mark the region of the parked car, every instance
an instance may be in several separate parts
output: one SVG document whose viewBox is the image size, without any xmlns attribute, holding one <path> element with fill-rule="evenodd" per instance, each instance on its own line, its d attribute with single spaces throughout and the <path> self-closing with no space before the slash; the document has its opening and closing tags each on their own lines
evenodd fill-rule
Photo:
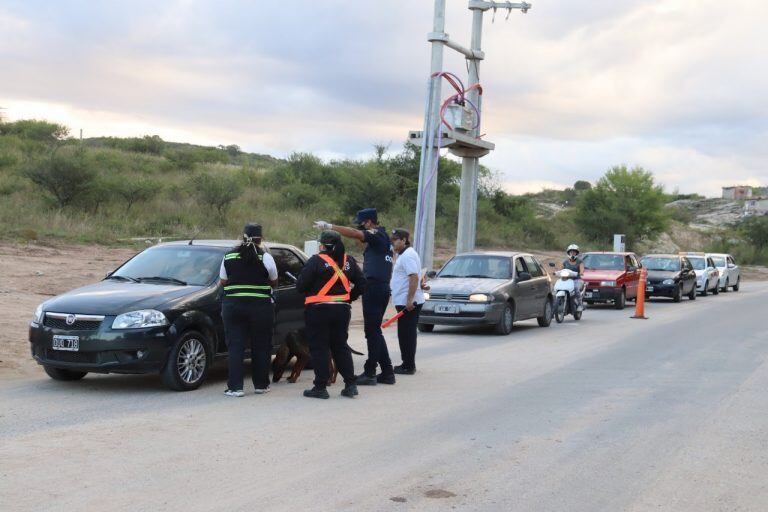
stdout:
<svg viewBox="0 0 768 512">
<path fill-rule="evenodd" d="M 740 269 L 733 258 L 730 254 L 716 253 L 710 253 L 706 255 L 712 258 L 713 261 L 720 274 L 719 286 L 721 291 L 727 292 L 730 287 L 734 291 L 738 292 L 740 288 Z"/>
<path fill-rule="evenodd" d="M 693 267 L 696 274 L 697 282 L 697 292 L 706 297 L 710 291 L 714 294 L 719 294 L 719 280 L 720 274 L 713 261 L 712 258 L 702 253 L 693 253 L 689 252 L 680 254 L 687 256 Z"/>
<path fill-rule="evenodd" d="M 588 304 L 612 302 L 616 309 L 623 309 L 627 299 L 633 300 L 637 297 L 638 284 L 640 280 L 640 265 L 635 254 L 630 252 L 589 252 L 584 255 L 584 273 L 582 277 L 586 285 L 584 296 L 584 301 Z"/>
<path fill-rule="evenodd" d="M 215 358 L 226 356 L 221 309 L 223 290 L 219 283 L 219 270 L 224 254 L 235 246 L 237 242 L 216 240 L 165 243 L 144 250 L 110 273 L 100 282 L 70 291 L 46 301 L 37 308 L 29 330 L 32 355 L 51 378 L 58 380 L 79 380 L 89 373 L 160 373 L 164 384 L 174 390 L 190 390 L 199 387 L 205 379 Z M 295 290 L 294 278 L 301 270 L 307 258 L 298 248 L 289 245 L 269 244 L 268 249 L 275 259 L 279 274 L 279 287 L 275 290 L 276 320 L 273 344 L 277 348 L 288 336 L 302 336 L 304 331 L 303 296 Z"/>
<path fill-rule="evenodd" d="M 536 317 L 540 326 L 548 327 L 552 318 L 552 305 L 551 280 L 548 274 L 534 257 L 528 254 L 508 252 L 478 252 L 457 255 L 450 259 L 437 274 L 431 272 L 430 290 L 420 316 L 419 328 L 423 333 L 432 331 L 435 325 L 493 325 L 498 334 L 510 334 L 514 322 Z"/>
<path fill-rule="evenodd" d="M 651 254 L 643 257 L 640 262 L 647 269 L 646 297 L 660 296 L 670 297 L 676 302 L 680 302 L 683 295 L 687 295 L 690 300 L 696 300 L 696 274 L 690 261 L 685 256 L 668 254 Z"/>
</svg>

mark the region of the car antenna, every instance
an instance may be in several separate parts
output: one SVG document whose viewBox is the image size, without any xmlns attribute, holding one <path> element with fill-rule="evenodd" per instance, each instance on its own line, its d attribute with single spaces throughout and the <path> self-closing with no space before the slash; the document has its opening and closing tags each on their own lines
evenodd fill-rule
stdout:
<svg viewBox="0 0 768 512">
<path fill-rule="evenodd" d="M 192 246 L 195 239 L 196 239 L 200 232 L 200 230 L 197 230 L 190 239 L 188 243 L 189 246 Z"/>
</svg>

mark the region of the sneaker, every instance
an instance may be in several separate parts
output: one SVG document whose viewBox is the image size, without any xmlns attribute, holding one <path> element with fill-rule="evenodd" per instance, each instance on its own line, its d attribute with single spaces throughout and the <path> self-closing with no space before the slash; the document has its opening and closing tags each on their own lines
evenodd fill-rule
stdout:
<svg viewBox="0 0 768 512">
<path fill-rule="evenodd" d="M 340 392 L 341 396 L 344 396 L 349 398 L 353 398 L 359 394 L 358 391 L 356 384 L 349 384 L 345 386 L 345 388 Z"/>
<path fill-rule="evenodd" d="M 258 395 L 263 394 L 269 393 L 271 390 L 272 389 L 268 386 L 265 388 L 256 388 L 254 392 Z"/>
<path fill-rule="evenodd" d="M 378 375 L 377 374 L 376 380 L 378 383 L 392 385 L 396 383 L 396 379 L 394 373 L 390 373 L 386 374 L 382 373 Z"/>
<path fill-rule="evenodd" d="M 325 399 L 329 399 L 329 394 L 326 388 L 319 388 L 315 386 L 311 389 L 306 390 L 303 392 L 303 396 L 311 398 Z"/>
<path fill-rule="evenodd" d="M 408 368 L 403 365 L 398 365 L 400 366 L 395 366 L 393 370 L 395 374 L 406 375 L 411 375 L 415 374 L 416 370 L 415 368 Z"/>
<path fill-rule="evenodd" d="M 245 395 L 244 394 L 243 390 L 232 390 L 228 389 L 224 392 L 225 396 L 234 397 L 242 397 Z"/>
<path fill-rule="evenodd" d="M 377 385 L 377 378 L 374 376 L 370 376 L 364 373 L 357 376 L 356 380 L 356 384 L 362 386 Z"/>
</svg>

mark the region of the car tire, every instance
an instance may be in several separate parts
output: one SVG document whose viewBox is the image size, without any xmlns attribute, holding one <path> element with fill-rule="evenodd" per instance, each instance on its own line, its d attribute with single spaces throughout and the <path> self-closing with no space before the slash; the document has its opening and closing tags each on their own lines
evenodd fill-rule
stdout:
<svg viewBox="0 0 768 512">
<path fill-rule="evenodd" d="M 714 295 L 718 295 L 720 291 L 719 285 L 719 281 L 718 281 L 712 291 L 713 296 Z"/>
<path fill-rule="evenodd" d="M 80 380 L 86 376 L 88 372 L 72 370 L 57 368 L 45 365 L 44 370 L 49 377 L 55 380 L 62 381 L 73 381 Z"/>
<path fill-rule="evenodd" d="M 738 292 L 740 288 L 740 276 L 737 280 L 736 284 L 733 286 L 733 290 L 734 292 Z"/>
<path fill-rule="evenodd" d="M 708 294 L 708 288 L 707 290 L 708 283 L 705 283 L 705 285 L 701 294 L 702 297 L 706 297 Z"/>
<path fill-rule="evenodd" d="M 212 356 L 209 342 L 203 334 L 197 331 L 189 330 L 181 335 L 169 353 L 167 362 L 161 373 L 163 384 L 170 389 L 177 391 L 188 391 L 196 389 L 203 383 L 206 378 L 212 362 Z"/>
<path fill-rule="evenodd" d="M 625 289 L 622 288 L 622 289 L 619 296 L 614 302 L 614 309 L 621 310 L 625 309 L 626 303 L 626 293 Z"/>
<path fill-rule="evenodd" d="M 433 324 L 424 324 L 420 323 L 419 325 L 418 323 L 418 331 L 421 332 L 428 333 L 433 332 L 435 325 Z"/>
<path fill-rule="evenodd" d="M 721 291 L 726 293 L 729 291 L 728 289 L 730 285 L 729 283 L 729 279 L 727 277 L 724 287 L 722 287 Z"/>
<path fill-rule="evenodd" d="M 697 296 L 697 293 L 695 283 L 691 290 L 691 292 L 687 295 L 689 300 L 696 300 Z"/>
<path fill-rule="evenodd" d="M 538 325 L 541 327 L 548 327 L 550 326 L 553 314 L 553 309 L 552 298 L 548 297 L 545 302 L 544 306 L 543 315 L 537 318 Z"/>
<path fill-rule="evenodd" d="M 682 285 L 679 285 L 676 289 L 673 295 L 673 301 L 677 303 L 681 302 L 682 298 Z"/>
<path fill-rule="evenodd" d="M 507 335 L 511 333 L 513 326 L 515 314 L 514 306 L 509 303 L 505 303 L 501 316 L 498 322 L 495 326 L 495 333 L 499 335 Z"/>
</svg>

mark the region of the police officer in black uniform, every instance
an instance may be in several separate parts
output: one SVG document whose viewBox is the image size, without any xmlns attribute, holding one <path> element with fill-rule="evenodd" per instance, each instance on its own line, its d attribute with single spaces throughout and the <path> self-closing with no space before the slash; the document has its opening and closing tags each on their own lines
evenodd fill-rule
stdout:
<svg viewBox="0 0 768 512">
<path fill-rule="evenodd" d="M 364 367 L 364 373 L 358 376 L 357 385 L 395 384 L 395 374 L 381 326 L 390 297 L 390 281 L 393 265 L 393 252 L 390 240 L 385 228 L 378 224 L 377 209 L 367 208 L 357 212 L 354 223 L 358 225 L 358 229 L 332 225 L 324 221 L 315 221 L 315 227 L 322 229 L 334 229 L 344 236 L 355 239 L 366 244 L 364 252 L 364 272 L 367 284 L 363 299 L 364 330 L 367 342 L 368 358 Z M 376 375 L 377 366 L 381 367 L 381 374 Z"/>
<path fill-rule="evenodd" d="M 272 289 L 277 286 L 277 270 L 273 257 L 261 247 L 262 229 L 261 225 L 249 224 L 245 226 L 241 244 L 225 255 L 221 266 L 220 277 L 224 292 L 222 308 L 226 343 L 228 347 L 228 387 L 224 395 L 238 397 L 244 396 L 243 387 L 243 361 L 246 344 L 251 348 L 252 378 L 256 394 L 262 394 L 269 391 L 269 366 L 271 355 L 274 318 L 274 309 Z"/>
<path fill-rule="evenodd" d="M 298 291 L 305 294 L 305 320 L 308 342 L 315 375 L 314 388 L 303 391 L 306 397 L 327 399 L 329 396 L 326 387 L 330 377 L 330 365 L 329 354 L 333 357 L 337 368 L 344 380 L 345 386 L 340 395 L 353 398 L 358 394 L 351 351 L 347 343 L 352 301 L 356 300 L 365 290 L 366 282 L 354 258 L 346 254 L 339 232 L 327 230 L 320 235 L 320 254 L 314 255 L 307 262 L 298 278 L 296 286 Z"/>
</svg>

